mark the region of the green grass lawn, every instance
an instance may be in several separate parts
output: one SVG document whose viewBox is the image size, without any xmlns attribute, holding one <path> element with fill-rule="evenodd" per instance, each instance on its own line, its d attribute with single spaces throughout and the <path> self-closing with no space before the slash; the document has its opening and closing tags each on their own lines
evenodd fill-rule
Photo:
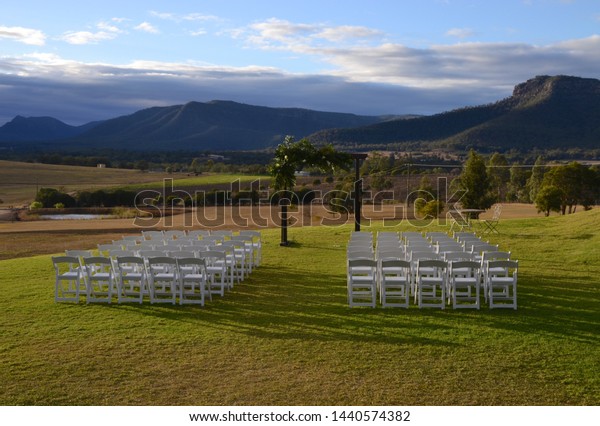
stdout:
<svg viewBox="0 0 600 426">
<path fill-rule="evenodd" d="M 504 221 L 500 225 L 501 234 L 490 238 L 519 259 L 518 310 L 489 310 L 485 304 L 481 311 L 347 308 L 345 278 L 345 247 L 352 227 L 311 227 L 290 229 L 291 248 L 278 247 L 278 230 L 264 230 L 263 265 L 224 298 L 218 298 L 203 308 L 190 306 L 54 304 L 53 297 L 53 273 L 49 255 L 0 261 L 0 404 L 10 405 L 472 405 L 600 405 L 600 231 L 600 209 L 571 216 Z M 396 228 L 415 230 L 406 224 Z"/>
</svg>

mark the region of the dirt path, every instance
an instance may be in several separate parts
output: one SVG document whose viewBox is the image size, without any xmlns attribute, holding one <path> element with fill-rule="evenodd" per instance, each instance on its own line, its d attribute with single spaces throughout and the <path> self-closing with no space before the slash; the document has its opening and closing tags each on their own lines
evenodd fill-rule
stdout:
<svg viewBox="0 0 600 426">
<path fill-rule="evenodd" d="M 0 222 L 0 259 L 24 257 L 40 254 L 58 253 L 68 249 L 86 249 L 93 248 L 98 244 L 107 243 L 120 238 L 124 235 L 138 234 L 147 229 L 240 229 L 245 228 L 256 229 L 277 227 L 280 222 L 278 208 L 269 206 L 233 208 L 212 207 L 155 219 L 113 219 L 67 220 L 10 221 Z M 297 211 L 291 212 L 289 222 L 291 226 L 335 226 L 353 222 L 353 216 L 335 214 L 320 206 L 306 206 Z M 390 205 L 380 206 L 364 205 L 362 225 L 368 226 L 369 220 L 399 220 L 405 217 L 403 205 Z M 504 204 L 502 212 L 503 219 L 539 216 L 534 206 L 522 204 Z M 489 210 L 480 218 L 489 218 L 493 214 Z"/>
</svg>

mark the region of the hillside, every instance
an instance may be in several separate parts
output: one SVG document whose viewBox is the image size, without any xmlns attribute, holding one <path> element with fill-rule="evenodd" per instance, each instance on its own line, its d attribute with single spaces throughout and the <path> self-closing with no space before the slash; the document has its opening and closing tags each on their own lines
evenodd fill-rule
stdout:
<svg viewBox="0 0 600 426">
<path fill-rule="evenodd" d="M 483 150 L 524 149 L 538 148 L 543 149 L 577 147 L 587 149 L 600 147 L 600 81 L 596 79 L 587 79 L 563 76 L 539 76 L 516 86 L 511 97 L 492 104 L 455 110 L 440 114 L 408 120 L 397 120 L 350 129 L 331 129 L 318 132 L 310 136 L 311 141 L 319 143 L 332 143 L 339 146 L 359 146 L 432 147 L 467 148 L 472 147 Z"/>
<path fill-rule="evenodd" d="M 243 151 L 269 148 L 281 142 L 286 134 L 298 138 L 309 137 L 314 143 L 331 143 L 343 149 L 414 149 L 445 148 L 452 151 L 475 148 L 479 151 L 549 149 L 600 149 L 600 80 L 565 76 L 538 76 L 514 87 L 513 95 L 492 104 L 463 108 L 430 116 L 362 116 L 343 113 L 325 112 L 296 108 L 275 108 L 243 104 L 229 101 L 191 102 L 181 105 L 143 109 L 132 114 L 76 127 L 68 125 L 50 117 L 25 118 L 20 116 L 0 127 L 0 147 L 33 151 L 41 150 L 68 151 L 126 150 L 134 152 L 171 151 Z"/>
<path fill-rule="evenodd" d="M 72 126 L 52 117 L 30 117 L 16 116 L 14 119 L 0 127 L 0 141 L 11 142 L 38 141 L 48 141 L 73 137 L 78 135 L 94 127 L 98 123 L 94 122 L 81 126 Z"/>
<path fill-rule="evenodd" d="M 69 144 L 81 147 L 91 147 L 100 145 L 105 148 L 114 148 L 136 150 L 247 150 L 260 149 L 279 144 L 288 133 L 299 139 L 322 129 L 334 127 L 353 127 L 366 125 L 382 121 L 385 117 L 361 116 L 351 114 L 324 112 L 295 108 L 275 108 L 247 105 L 229 101 L 213 101 L 205 103 L 194 102 L 168 107 L 155 107 L 139 111 L 133 114 L 105 121 L 89 131 L 69 140 Z"/>
</svg>

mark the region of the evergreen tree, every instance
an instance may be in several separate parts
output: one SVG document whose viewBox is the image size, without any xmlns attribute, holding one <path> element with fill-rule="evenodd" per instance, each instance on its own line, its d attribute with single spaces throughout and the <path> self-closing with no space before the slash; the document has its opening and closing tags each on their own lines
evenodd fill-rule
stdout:
<svg viewBox="0 0 600 426">
<path fill-rule="evenodd" d="M 541 155 L 537 158 L 530 177 L 527 183 L 527 187 L 529 191 L 529 196 L 530 200 L 535 201 L 537 194 L 541 187 L 543 182 L 544 175 L 546 171 L 544 164 L 545 160 Z"/>
<path fill-rule="evenodd" d="M 494 153 L 490 158 L 487 170 L 490 182 L 491 195 L 496 202 L 506 201 L 507 185 L 510 179 L 510 171 L 508 167 L 508 162 L 505 157 L 505 156 L 499 153 Z"/>
<path fill-rule="evenodd" d="M 478 209 L 485 210 L 491 207 L 494 201 L 489 193 L 490 187 L 490 181 L 487 172 L 485 163 L 482 157 L 473 150 L 471 150 L 462 172 L 459 177 L 460 183 L 460 187 L 466 192 L 461 199 L 462 207 L 468 209 Z"/>
<path fill-rule="evenodd" d="M 527 184 L 530 174 L 525 168 L 521 167 L 519 163 L 514 163 L 509 172 L 510 176 L 507 194 L 507 201 L 512 202 L 530 203 L 532 201 L 529 196 L 529 192 L 527 188 Z"/>
</svg>

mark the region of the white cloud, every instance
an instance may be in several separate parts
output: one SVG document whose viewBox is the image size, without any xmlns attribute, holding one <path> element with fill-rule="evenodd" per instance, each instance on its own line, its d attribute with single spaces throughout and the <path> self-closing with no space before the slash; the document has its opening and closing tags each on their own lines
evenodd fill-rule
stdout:
<svg viewBox="0 0 600 426">
<path fill-rule="evenodd" d="M 458 39 L 463 39 L 471 37 L 476 34 L 475 33 L 472 29 L 468 28 L 452 28 L 445 33 L 446 36 L 460 38 Z"/>
<path fill-rule="evenodd" d="M 116 33 L 120 33 L 122 31 L 118 27 L 107 22 L 101 22 L 97 24 L 97 28 L 104 31 Z"/>
<path fill-rule="evenodd" d="M 72 31 L 64 33 L 60 38 L 67 43 L 76 45 L 95 44 L 101 41 L 114 39 L 118 35 L 114 32 L 100 31 L 96 32 L 84 31 Z"/>
<path fill-rule="evenodd" d="M 150 11 L 149 13 L 153 16 L 164 20 L 168 20 L 176 22 L 187 21 L 221 21 L 220 17 L 213 15 L 209 15 L 198 13 L 181 14 L 166 12 Z"/>
<path fill-rule="evenodd" d="M 159 33 L 159 30 L 153 26 L 153 25 L 148 22 L 143 22 L 140 24 L 133 28 L 135 29 L 144 32 L 156 34 Z"/>
<path fill-rule="evenodd" d="M 373 41 L 383 36 L 383 32 L 360 26 L 329 26 L 325 24 L 315 24 L 293 23 L 289 21 L 276 18 L 271 18 L 264 21 L 254 23 L 244 28 L 240 28 L 230 31 L 231 36 L 237 38 L 245 38 L 247 43 L 265 49 L 287 49 L 295 52 L 306 53 L 311 46 L 338 45 L 343 42 L 349 42 L 361 44 L 367 41 Z"/>
<path fill-rule="evenodd" d="M 58 38 L 70 44 L 78 45 L 96 44 L 102 41 L 114 39 L 124 32 L 123 30 L 109 22 L 102 21 L 95 25 L 99 31 L 91 32 L 93 31 L 68 31 Z M 122 18 L 112 18 L 112 22 L 120 23 L 125 20 Z"/>
<path fill-rule="evenodd" d="M 197 29 L 199 30 L 191 31 L 188 33 L 192 36 L 202 36 L 207 34 L 207 31 L 203 29 Z"/>
<path fill-rule="evenodd" d="M 0 26 L 0 38 L 11 39 L 25 44 L 32 45 L 43 46 L 45 43 L 46 35 L 42 31 L 34 29 L 21 27 L 12 27 Z"/>
<path fill-rule="evenodd" d="M 336 42 L 353 39 L 365 39 L 382 36 L 382 32 L 365 27 L 357 26 L 338 26 L 336 27 L 327 27 L 314 34 L 314 38 L 321 38 L 329 41 Z"/>
<path fill-rule="evenodd" d="M 40 53 L 22 57 L 0 57 L 0 122 L 9 120 L 16 115 L 51 115 L 68 122 L 79 123 L 99 119 L 109 118 L 151 106 L 180 104 L 192 100 L 228 99 L 249 104 L 273 106 L 290 106 L 361 114 L 410 113 L 430 114 L 464 106 L 493 102 L 510 95 L 514 85 L 540 74 L 556 75 L 560 74 L 600 78 L 600 35 L 542 46 L 519 43 L 461 43 L 417 49 L 393 43 L 382 43 L 378 45 L 345 47 L 335 43 L 325 46 L 321 45 L 323 39 L 314 39 L 324 28 L 290 25 L 281 22 L 262 28 L 266 43 L 279 44 L 279 48 L 314 55 L 334 69 L 322 74 L 300 75 L 269 67 L 226 67 L 197 62 L 134 61 L 125 65 L 83 63 L 64 59 L 54 54 Z M 301 43 L 294 44 L 295 37 L 301 37 Z M 57 92 L 61 97 L 61 103 L 56 103 Z"/>
<path fill-rule="evenodd" d="M 208 15 L 197 13 L 191 13 L 189 14 L 181 16 L 183 20 L 192 21 L 219 21 L 222 19 L 214 15 Z"/>
</svg>

